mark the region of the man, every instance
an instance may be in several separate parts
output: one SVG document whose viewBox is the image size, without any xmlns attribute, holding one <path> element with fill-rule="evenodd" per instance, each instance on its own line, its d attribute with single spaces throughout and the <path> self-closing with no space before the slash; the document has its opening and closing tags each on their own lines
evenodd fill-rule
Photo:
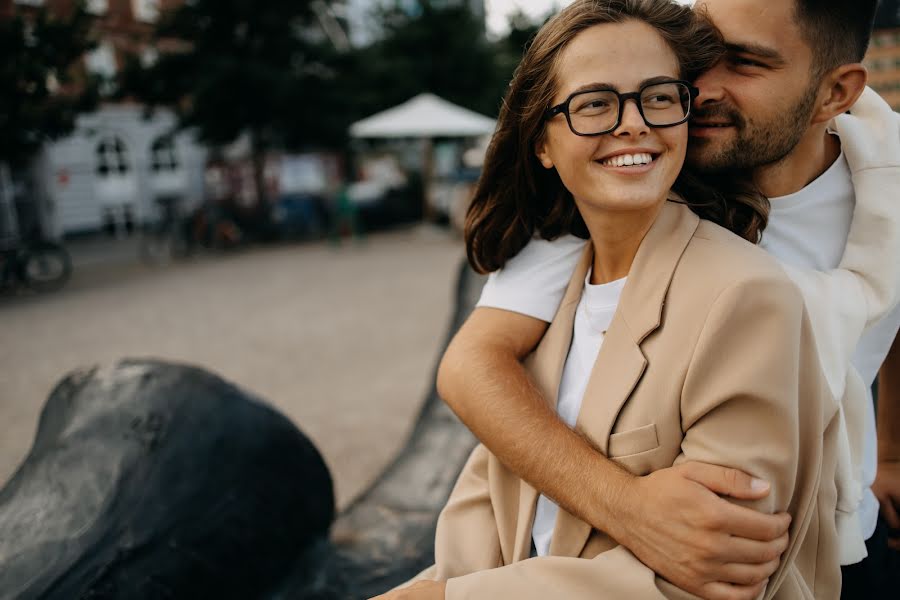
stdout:
<svg viewBox="0 0 900 600">
<path fill-rule="evenodd" d="M 619 470 L 556 417 L 526 375 L 519 361 L 535 347 L 552 319 L 582 244 L 570 238 L 552 243 L 534 242 L 488 282 L 479 306 L 448 349 L 439 373 L 438 386 L 443 397 L 491 451 L 513 471 L 577 517 L 610 534 L 656 572 L 683 589 L 709 599 L 754 598 L 777 567 L 789 524 L 785 515 L 761 515 L 720 498 L 754 499 L 767 494 L 767 485 L 742 473 L 705 464 L 685 464 L 632 480 L 634 485 L 612 488 L 608 482 L 618 480 Z M 811 119 L 836 98 L 857 98 L 865 83 L 865 72 L 860 63 L 869 40 L 876 2 L 840 0 L 701 0 L 697 2 L 722 31 L 729 48 L 728 57 L 696 82 L 701 91 L 692 123 L 691 165 L 712 173 L 738 168 L 752 169 L 756 183 L 771 200 L 772 215 L 761 245 L 789 268 L 833 270 L 849 250 L 848 236 L 858 183 L 848 167 L 838 138 L 826 133 L 825 123 Z M 825 355 L 845 357 L 856 348 L 852 362 L 865 382 L 871 383 L 893 342 L 892 357 L 900 353 L 896 339 L 900 314 L 896 309 L 870 326 L 857 347 L 854 341 Z M 868 559 L 845 570 L 845 598 L 879 597 L 877 557 L 886 550 L 870 543 Z M 861 414 L 864 435 L 851 450 L 861 466 L 866 489 L 875 477 L 875 431 L 871 397 L 850 408 Z M 898 520 L 890 502 L 899 495 L 897 455 L 883 454 L 876 487 L 884 502 L 886 519 Z M 856 514 L 862 538 L 873 538 L 879 505 L 868 488 Z M 900 383 L 886 366 L 879 391 L 880 407 L 900 407 Z M 833 358 L 834 392 L 844 389 L 842 359 Z M 841 328 L 841 314 L 822 314 L 818 316 Z M 881 439 L 885 454 L 896 449 L 897 442 Z M 423 584 L 422 591 L 433 590 L 441 598 L 440 585 Z M 841 334 L 822 340 L 822 344 L 842 338 Z M 539 431 L 541 445 L 531 443 Z"/>
</svg>

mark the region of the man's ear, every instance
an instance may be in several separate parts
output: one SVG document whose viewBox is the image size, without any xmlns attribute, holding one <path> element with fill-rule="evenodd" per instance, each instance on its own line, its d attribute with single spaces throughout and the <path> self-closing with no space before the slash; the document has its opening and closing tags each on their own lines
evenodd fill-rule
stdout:
<svg viewBox="0 0 900 600">
<path fill-rule="evenodd" d="M 554 166 L 553 162 L 546 147 L 545 135 L 544 133 L 535 144 L 534 150 L 536 155 L 543 166 L 547 169 L 552 169 Z"/>
<path fill-rule="evenodd" d="M 819 106 L 813 117 L 813 123 L 828 122 L 836 116 L 846 112 L 854 105 L 864 90 L 869 76 L 866 69 L 861 63 L 853 63 L 839 66 L 826 75 L 823 79 Z"/>
</svg>

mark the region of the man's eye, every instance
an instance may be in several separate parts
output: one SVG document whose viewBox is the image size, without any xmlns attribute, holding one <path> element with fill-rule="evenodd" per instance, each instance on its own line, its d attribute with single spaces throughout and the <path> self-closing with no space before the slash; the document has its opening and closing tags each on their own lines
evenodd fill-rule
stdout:
<svg viewBox="0 0 900 600">
<path fill-rule="evenodd" d="M 736 66 L 762 67 L 764 66 L 763 64 L 754 60 L 748 58 L 740 57 L 731 57 L 731 63 Z"/>
</svg>

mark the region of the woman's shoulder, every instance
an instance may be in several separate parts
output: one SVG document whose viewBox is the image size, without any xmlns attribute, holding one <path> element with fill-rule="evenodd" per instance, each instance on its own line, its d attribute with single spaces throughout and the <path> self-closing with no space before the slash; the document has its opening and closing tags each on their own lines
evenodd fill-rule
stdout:
<svg viewBox="0 0 900 600">
<path fill-rule="evenodd" d="M 754 290 L 763 285 L 769 295 L 776 292 L 790 302 L 802 302 L 802 297 L 799 290 L 776 259 L 761 248 L 714 223 L 701 219 L 694 235 L 686 249 L 679 266 L 679 272 L 693 281 L 693 285 L 710 288 L 710 292 L 716 294 L 730 288 Z"/>
</svg>

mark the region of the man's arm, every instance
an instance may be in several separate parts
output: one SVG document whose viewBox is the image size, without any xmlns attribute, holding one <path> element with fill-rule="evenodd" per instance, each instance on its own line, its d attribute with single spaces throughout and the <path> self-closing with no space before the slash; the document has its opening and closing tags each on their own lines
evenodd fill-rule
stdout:
<svg viewBox="0 0 900 600">
<path fill-rule="evenodd" d="M 894 341 L 891 349 L 880 370 L 878 390 L 878 443 L 879 461 L 876 479 L 872 487 L 873 491 L 880 501 L 882 515 L 891 529 L 900 530 L 900 470 L 900 333 Z M 900 550 L 900 538 L 890 538 L 889 545 L 895 550 Z"/>
<path fill-rule="evenodd" d="M 788 515 L 766 515 L 727 502 L 719 494 L 752 501 L 767 496 L 768 486 L 737 470 L 690 462 L 638 479 L 595 450 L 589 443 L 561 422 L 529 378 L 520 361 L 533 350 L 548 327 L 546 322 L 509 311 L 478 307 L 467 320 L 446 351 L 438 372 L 438 392 L 468 427 L 506 466 L 568 511 L 613 537 L 653 570 L 681 588 L 706 598 L 754 598 L 778 566 L 780 554 L 787 546 Z"/>
</svg>

